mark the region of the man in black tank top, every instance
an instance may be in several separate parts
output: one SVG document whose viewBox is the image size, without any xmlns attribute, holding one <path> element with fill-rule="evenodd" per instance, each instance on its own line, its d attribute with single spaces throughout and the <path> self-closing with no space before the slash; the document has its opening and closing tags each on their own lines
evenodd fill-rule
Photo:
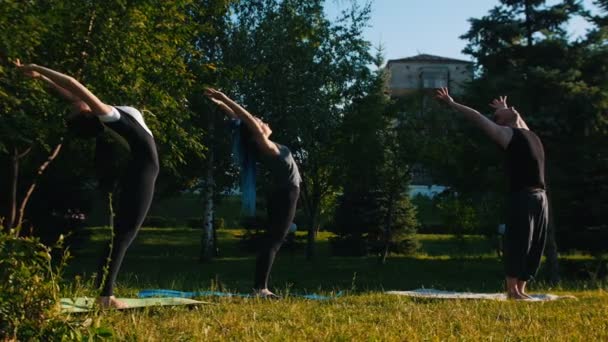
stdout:
<svg viewBox="0 0 608 342">
<path fill-rule="evenodd" d="M 538 270 L 543 252 L 547 233 L 548 219 L 548 202 L 545 190 L 545 158 L 543 145 L 538 136 L 530 130 L 515 108 L 507 106 L 506 97 L 497 98 L 490 104 L 495 110 L 494 122 L 475 110 L 455 102 L 450 96 L 446 87 L 437 91 L 437 98 L 463 114 L 467 120 L 473 123 L 506 152 L 506 169 L 509 182 L 508 210 L 504 248 L 504 257 L 507 291 L 509 298 L 516 299 L 527 299 L 532 298 L 526 294 L 525 289 L 527 282 L 534 278 Z"/>
</svg>

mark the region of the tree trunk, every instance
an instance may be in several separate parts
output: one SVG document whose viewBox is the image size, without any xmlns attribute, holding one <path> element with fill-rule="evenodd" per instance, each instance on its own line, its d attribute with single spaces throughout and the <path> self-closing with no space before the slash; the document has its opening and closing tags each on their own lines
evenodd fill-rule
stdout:
<svg viewBox="0 0 608 342">
<path fill-rule="evenodd" d="M 218 239 L 217 238 L 217 228 L 216 224 L 213 224 L 213 247 L 212 245 L 213 251 L 213 257 L 219 257 L 219 247 L 217 243 Z M 214 219 L 213 221 L 215 221 Z"/>
<path fill-rule="evenodd" d="M 213 170 L 214 162 L 214 154 L 213 147 L 210 147 L 207 159 L 207 168 L 204 183 L 205 188 L 204 193 L 203 230 L 201 238 L 201 245 L 200 262 L 206 262 L 212 260 L 215 254 L 214 231 L 214 224 L 213 220 L 214 208 L 214 185 L 215 187 Z M 214 123 L 210 120 L 208 132 L 212 142 L 213 134 Z"/>
<path fill-rule="evenodd" d="M 315 256 L 316 248 L 316 237 L 318 232 L 320 228 L 320 196 L 316 196 L 316 192 L 313 191 L 312 198 L 309 199 L 309 226 L 307 237 L 306 258 L 307 261 L 313 261 Z"/>
<path fill-rule="evenodd" d="M 546 260 L 547 271 L 549 278 L 549 282 L 554 285 L 560 283 L 559 264 L 559 260 L 558 249 L 556 241 L 555 222 L 550 198 L 548 195 L 549 211 L 549 221 L 547 235 L 546 245 L 544 253 L 547 259 Z"/>
<path fill-rule="evenodd" d="M 106 216 L 106 220 L 104 223 L 105 226 L 112 228 L 114 227 L 114 221 L 113 198 L 113 194 L 111 191 L 107 191 L 103 190 L 101 194 L 102 195 L 103 209 L 104 213 Z"/>
<path fill-rule="evenodd" d="M 380 261 L 381 264 L 385 264 L 388 256 L 391 238 L 391 228 L 393 217 L 393 211 L 395 198 L 394 194 L 391 189 L 391 193 L 388 200 L 388 209 L 387 218 L 385 223 L 384 240 L 384 245 Z"/>
<path fill-rule="evenodd" d="M 5 217 L 4 224 L 4 228 L 6 232 L 10 231 L 14 226 L 15 221 L 16 217 L 17 197 L 17 190 L 19 170 L 19 164 L 18 153 L 17 148 L 13 148 L 9 157 L 9 171 L 8 173 L 9 179 L 7 195 L 8 195 L 7 202 L 7 211 Z"/>
<path fill-rule="evenodd" d="M 312 214 L 309 226 L 307 237 L 306 260 L 310 261 L 314 260 L 315 252 L 316 237 L 319 227 L 317 216 L 316 214 Z"/>
<path fill-rule="evenodd" d="M 547 238 L 544 253 L 546 257 L 546 265 L 550 283 L 557 284 L 560 282 L 558 249 L 556 241 L 556 226 L 553 211 L 551 196 L 552 192 L 552 180 L 551 176 L 547 174 L 546 177 L 546 190 L 549 209 L 549 220 L 547 230 Z"/>
<path fill-rule="evenodd" d="M 526 0 L 525 3 L 525 22 L 526 32 L 527 46 L 530 47 L 533 45 L 533 41 L 532 22 L 532 5 L 530 0 Z"/>
<path fill-rule="evenodd" d="M 19 152 L 18 147 L 13 147 L 9 159 L 9 170 L 8 175 L 9 177 L 7 205 L 7 210 L 4 224 L 4 228 L 7 233 L 12 228 L 20 226 L 20 223 L 17 214 L 18 214 L 17 207 L 17 193 L 19 177 L 19 168 L 20 160 L 26 156 L 31 151 L 31 147 L 28 147 L 24 152 Z"/>
<path fill-rule="evenodd" d="M 26 193 L 21 203 L 17 219 L 17 226 L 21 226 L 23 222 L 26 208 L 30 198 L 37 186 L 38 181 L 42 175 L 46 170 L 50 164 L 58 155 L 61 150 L 62 146 L 62 142 L 60 142 L 51 153 L 48 157 L 46 161 L 39 167 L 34 179 L 31 184 Z"/>
</svg>

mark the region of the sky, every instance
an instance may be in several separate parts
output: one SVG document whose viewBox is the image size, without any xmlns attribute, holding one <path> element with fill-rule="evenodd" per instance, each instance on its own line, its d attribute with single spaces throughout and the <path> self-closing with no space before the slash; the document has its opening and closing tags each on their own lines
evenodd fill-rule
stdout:
<svg viewBox="0 0 608 342">
<path fill-rule="evenodd" d="M 381 43 L 384 47 L 386 60 L 413 56 L 422 53 L 466 60 L 471 60 L 470 56 L 462 54 L 462 50 L 467 43 L 458 37 L 467 32 L 470 26 L 468 18 L 480 18 L 488 13 L 490 9 L 499 4 L 499 0 L 373 0 L 372 9 L 370 26 L 365 32 L 366 37 L 375 47 Z M 330 19 L 337 17 L 341 11 L 349 7 L 352 0 L 326 0 L 326 11 Z M 574 37 L 583 35 L 590 26 L 584 19 L 578 18 L 569 22 L 569 27 Z M 584 7 L 597 11 L 591 0 L 583 0 Z M 559 0 L 548 0 L 547 4 L 556 4 Z M 358 1 L 363 4 L 363 0 Z"/>
</svg>

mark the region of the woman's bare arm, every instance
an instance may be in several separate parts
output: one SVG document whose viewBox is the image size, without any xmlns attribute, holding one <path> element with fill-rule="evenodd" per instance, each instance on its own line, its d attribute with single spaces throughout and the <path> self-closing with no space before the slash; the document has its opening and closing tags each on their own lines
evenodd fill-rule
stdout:
<svg viewBox="0 0 608 342">
<path fill-rule="evenodd" d="M 211 98 L 209 99 L 216 104 L 229 118 L 234 119 L 238 119 L 238 117 L 234 111 L 227 105 L 223 102 L 217 99 Z"/>
<path fill-rule="evenodd" d="M 77 98 L 85 102 L 92 110 L 93 114 L 100 115 L 104 115 L 112 111 L 112 107 L 104 103 L 83 85 L 74 78 L 51 69 L 34 64 L 22 65 L 19 62 L 18 68 L 22 69 L 25 73 L 30 72 L 36 72 L 49 79 L 54 84 L 70 93 Z"/>
<path fill-rule="evenodd" d="M 249 128 L 252 133 L 253 138 L 263 151 L 264 152 L 270 154 L 279 154 L 278 146 L 263 135 L 263 131 L 254 116 L 241 106 L 235 102 L 223 93 L 209 87 L 204 94 L 212 99 L 216 99 L 220 101 L 228 107 L 235 114 L 237 118 L 241 119 L 245 125 Z"/>
</svg>

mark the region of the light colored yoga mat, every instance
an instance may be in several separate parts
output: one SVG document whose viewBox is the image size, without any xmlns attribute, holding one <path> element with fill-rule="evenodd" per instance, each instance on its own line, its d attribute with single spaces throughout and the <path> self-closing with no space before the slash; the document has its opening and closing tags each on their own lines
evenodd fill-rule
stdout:
<svg viewBox="0 0 608 342">
<path fill-rule="evenodd" d="M 189 305 L 211 304 L 210 303 L 184 298 L 117 298 L 128 305 L 127 309 L 154 306 L 166 306 Z M 95 298 L 79 297 L 81 298 L 61 298 L 61 308 L 63 312 L 70 313 L 88 312 L 92 310 L 95 302 Z"/>
<path fill-rule="evenodd" d="M 164 289 L 149 289 L 140 291 L 138 295 L 140 298 L 161 297 L 178 297 L 183 298 L 206 297 L 212 296 L 219 297 L 232 297 L 251 298 L 255 298 L 255 295 L 249 294 L 214 291 L 204 291 L 188 292 Z M 343 292 L 339 292 L 332 296 L 328 296 L 315 294 L 289 294 L 288 297 L 304 298 L 305 299 L 323 301 L 337 298 L 341 296 Z"/>
<path fill-rule="evenodd" d="M 499 301 L 507 300 L 506 294 L 502 293 L 481 293 L 463 292 L 445 291 L 433 289 L 418 289 L 410 291 L 388 291 L 385 293 L 389 294 L 413 297 L 422 298 L 449 299 L 466 299 L 489 300 L 501 300 Z M 524 301 L 549 301 L 565 299 L 577 299 L 573 296 L 561 296 L 550 294 L 530 294 L 531 298 Z"/>
</svg>

